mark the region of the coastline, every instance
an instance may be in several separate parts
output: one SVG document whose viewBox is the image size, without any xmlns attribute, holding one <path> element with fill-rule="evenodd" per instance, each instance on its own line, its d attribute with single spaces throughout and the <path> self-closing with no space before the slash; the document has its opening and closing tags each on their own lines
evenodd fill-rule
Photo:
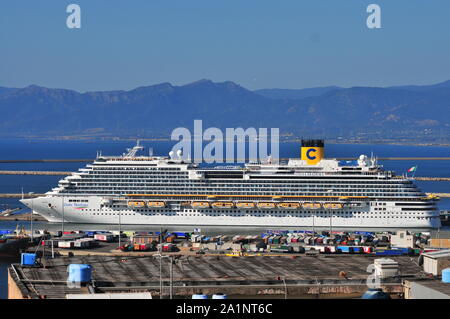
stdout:
<svg viewBox="0 0 450 319">
<path fill-rule="evenodd" d="M 30 221 L 31 213 L 25 213 L 21 214 L 18 214 L 6 216 L 0 216 L 0 222 L 5 221 Z M 33 216 L 33 221 L 46 221 L 46 219 L 39 215 L 35 214 Z"/>
<path fill-rule="evenodd" d="M 120 142 L 131 141 L 135 142 L 137 140 L 151 142 L 175 142 L 168 137 L 154 136 L 145 137 L 133 136 L 94 136 L 72 135 L 67 136 L 17 136 L 13 137 L 9 136 L 0 136 L 0 140 L 27 140 L 32 142 L 55 141 L 67 141 L 93 143 L 99 141 L 106 142 Z M 378 139 L 367 139 L 361 140 L 338 138 L 325 138 L 328 144 L 355 145 L 390 145 L 409 146 L 432 147 L 450 147 L 450 140 L 445 142 L 424 142 L 423 140 L 401 141 Z M 289 134 L 284 134 L 291 137 L 283 140 L 283 135 L 281 135 L 280 144 L 289 143 L 300 143 L 302 138 L 299 135 L 294 137 Z"/>
</svg>

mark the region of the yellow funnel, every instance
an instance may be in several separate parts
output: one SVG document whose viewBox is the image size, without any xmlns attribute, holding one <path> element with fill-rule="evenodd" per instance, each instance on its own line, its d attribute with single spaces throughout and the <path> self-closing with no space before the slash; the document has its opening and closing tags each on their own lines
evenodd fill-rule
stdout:
<svg viewBox="0 0 450 319">
<path fill-rule="evenodd" d="M 302 140 L 301 155 L 301 159 L 306 161 L 308 165 L 315 165 L 319 163 L 324 157 L 324 144 L 323 140 Z"/>
</svg>

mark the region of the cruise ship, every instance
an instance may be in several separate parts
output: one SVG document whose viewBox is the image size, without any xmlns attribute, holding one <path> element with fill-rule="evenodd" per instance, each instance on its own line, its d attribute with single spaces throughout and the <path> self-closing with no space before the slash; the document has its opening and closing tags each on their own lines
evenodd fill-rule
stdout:
<svg viewBox="0 0 450 319">
<path fill-rule="evenodd" d="M 408 178 L 383 169 L 372 156 L 361 155 L 356 161 L 343 163 L 335 159 L 324 159 L 324 140 L 303 140 L 299 158 L 276 162 L 269 159 L 265 162 L 247 163 L 241 166 L 207 167 L 182 159 L 181 153 L 164 156 L 143 156 L 137 155 L 144 149 L 139 143 L 121 156 L 98 156 L 92 163 L 59 181 L 59 185 L 41 197 L 20 200 L 50 222 L 63 222 L 83 223 L 175 226 L 176 225 L 270 227 L 285 227 L 394 228 L 436 228 L 440 226 L 439 213 L 436 206 L 438 198 L 426 195 Z"/>
</svg>

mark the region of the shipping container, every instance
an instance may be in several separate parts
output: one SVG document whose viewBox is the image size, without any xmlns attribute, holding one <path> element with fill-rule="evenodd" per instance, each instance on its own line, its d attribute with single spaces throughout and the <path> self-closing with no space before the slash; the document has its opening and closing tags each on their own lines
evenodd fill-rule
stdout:
<svg viewBox="0 0 450 319">
<path fill-rule="evenodd" d="M 154 247 L 152 243 L 146 243 L 144 244 L 139 244 L 140 250 L 143 251 L 147 251 L 153 249 L 153 247 Z"/>
<path fill-rule="evenodd" d="M 337 251 L 343 253 L 350 253 L 350 248 L 349 246 L 341 245 L 339 246 L 337 246 Z"/>
<path fill-rule="evenodd" d="M 94 240 L 95 239 L 100 241 L 109 242 L 113 241 L 114 237 L 112 234 L 95 234 L 94 236 Z"/>
<path fill-rule="evenodd" d="M 291 253 L 293 252 L 293 247 L 284 245 L 280 245 L 282 246 L 271 246 L 270 249 L 271 252 Z"/>
<path fill-rule="evenodd" d="M 388 256 L 399 255 L 403 255 L 403 251 L 398 249 L 378 249 L 375 251 L 375 255 L 380 256 Z"/>
<path fill-rule="evenodd" d="M 36 259 L 37 255 L 34 253 L 22 253 L 21 256 L 21 265 L 24 266 L 34 266 L 36 263 Z"/>
<path fill-rule="evenodd" d="M 355 253 L 362 253 L 364 252 L 363 247 L 359 246 L 351 246 L 350 248 L 350 252 Z"/>
<path fill-rule="evenodd" d="M 170 252 L 174 251 L 175 247 L 175 245 L 171 244 L 164 244 L 162 247 L 162 251 L 166 252 Z"/>
<path fill-rule="evenodd" d="M 334 246 L 326 246 L 326 248 L 325 252 L 330 253 L 336 253 L 336 247 Z"/>
<path fill-rule="evenodd" d="M 51 247 L 53 242 L 53 244 L 54 247 L 58 247 L 58 244 L 59 240 L 46 239 L 41 241 L 41 245 L 47 247 Z"/>
<path fill-rule="evenodd" d="M 72 241 L 59 241 L 58 243 L 58 247 L 61 248 L 73 248 L 74 246 L 74 242 Z"/>
<path fill-rule="evenodd" d="M 176 237 L 182 239 L 180 238 L 184 239 L 188 237 L 189 235 L 189 233 L 185 232 L 173 232 L 173 233 Z"/>
<path fill-rule="evenodd" d="M 89 241 L 77 240 L 78 241 L 74 241 L 74 248 L 88 248 L 90 246 L 90 242 Z"/>
<path fill-rule="evenodd" d="M 169 236 L 165 238 L 167 239 L 165 239 L 167 243 L 168 242 L 170 243 L 174 242 L 175 238 L 176 240 L 176 236 L 172 235 Z"/>
</svg>

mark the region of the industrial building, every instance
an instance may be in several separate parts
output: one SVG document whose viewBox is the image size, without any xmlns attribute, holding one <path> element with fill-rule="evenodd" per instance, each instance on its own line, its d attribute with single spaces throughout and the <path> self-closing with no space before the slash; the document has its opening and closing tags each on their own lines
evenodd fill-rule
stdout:
<svg viewBox="0 0 450 319">
<path fill-rule="evenodd" d="M 428 252 L 422 254 L 423 258 L 423 266 L 424 272 L 432 274 L 435 276 L 439 276 L 442 274 L 442 270 L 446 268 L 450 267 L 450 250 L 442 250 L 438 251 Z"/>
</svg>

